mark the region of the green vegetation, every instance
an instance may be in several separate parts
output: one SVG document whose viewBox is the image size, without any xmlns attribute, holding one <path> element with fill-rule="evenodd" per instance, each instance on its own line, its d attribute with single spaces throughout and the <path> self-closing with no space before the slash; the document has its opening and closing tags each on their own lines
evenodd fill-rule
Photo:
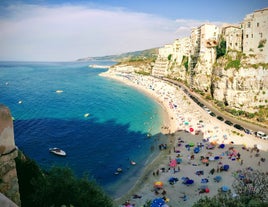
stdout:
<svg viewBox="0 0 268 207">
<path fill-rule="evenodd" d="M 145 76 L 150 75 L 150 72 L 142 71 L 135 71 L 136 74 L 147 75 Z"/>
<path fill-rule="evenodd" d="M 259 48 L 263 48 L 266 42 L 266 39 L 263 39 L 259 41 L 258 49 Z"/>
<path fill-rule="evenodd" d="M 235 180 L 233 184 L 233 188 L 237 196 L 232 195 L 231 191 L 225 192 L 219 191 L 216 196 L 210 198 L 206 196 L 195 203 L 192 207 L 223 207 L 221 206 L 230 207 L 228 206 L 237 207 L 264 207 L 268 205 L 267 201 L 268 197 L 268 178 L 265 173 L 262 173 L 258 171 L 251 171 L 246 169 L 238 173 L 244 175 L 244 177 L 242 180 L 238 174 L 234 174 Z"/>
<path fill-rule="evenodd" d="M 67 206 L 84 207 L 97 207 L 101 206 L 106 207 L 112 207 L 113 205 L 112 201 L 103 191 L 97 184 L 94 180 L 90 180 L 86 177 L 79 179 L 74 176 L 73 172 L 69 168 L 65 167 L 54 167 L 49 170 L 45 172 L 41 171 L 37 164 L 32 160 L 28 158 L 24 157 L 23 153 L 19 153 L 19 155 L 16 159 L 17 173 L 18 177 L 19 185 L 22 207 L 47 207 L 52 206 L 59 207 L 63 205 Z"/>
<path fill-rule="evenodd" d="M 188 69 L 189 59 L 187 56 L 183 56 L 182 62 L 182 66 L 183 64 L 186 70 L 187 73 Z"/>
<path fill-rule="evenodd" d="M 169 54 L 168 57 L 169 62 L 170 61 L 172 57 L 172 54 Z"/>
<path fill-rule="evenodd" d="M 224 69 L 226 70 L 230 68 L 232 68 L 239 69 L 241 64 L 240 65 L 240 60 L 232 60 L 228 62 Z"/>
<path fill-rule="evenodd" d="M 226 41 L 225 40 L 221 38 L 220 42 L 216 47 L 216 52 L 217 56 L 216 54 L 216 59 L 218 59 L 220 57 L 225 55 L 226 53 Z"/>
</svg>

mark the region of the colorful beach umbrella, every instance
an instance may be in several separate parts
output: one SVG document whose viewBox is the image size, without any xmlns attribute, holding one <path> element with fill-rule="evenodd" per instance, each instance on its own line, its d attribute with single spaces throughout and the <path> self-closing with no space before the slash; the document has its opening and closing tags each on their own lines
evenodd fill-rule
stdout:
<svg viewBox="0 0 268 207">
<path fill-rule="evenodd" d="M 192 131 L 193 133 L 194 129 L 192 127 L 189 129 L 191 133 Z"/>
<path fill-rule="evenodd" d="M 154 184 L 154 186 L 158 188 L 162 188 L 163 186 L 163 182 L 159 181 L 156 181 Z"/>
</svg>

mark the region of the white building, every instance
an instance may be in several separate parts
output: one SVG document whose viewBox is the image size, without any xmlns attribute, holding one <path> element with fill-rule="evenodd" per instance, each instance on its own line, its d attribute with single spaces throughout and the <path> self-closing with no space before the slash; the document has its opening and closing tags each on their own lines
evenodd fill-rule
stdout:
<svg viewBox="0 0 268 207">
<path fill-rule="evenodd" d="M 185 38 L 176 39 L 173 44 L 173 60 L 176 60 L 177 63 L 180 64 L 182 63 L 183 57 L 184 56 L 188 57 L 190 54 L 191 43 L 190 42 L 190 37 L 183 37 Z"/>
<path fill-rule="evenodd" d="M 217 46 L 219 38 L 220 33 L 220 29 L 218 26 L 211 24 L 204 24 L 200 26 L 192 29 L 190 39 L 191 44 L 191 48 L 190 52 L 192 56 L 191 60 L 190 61 L 196 62 L 198 56 L 200 60 L 201 60 L 203 64 L 212 64 L 214 63 L 216 58 L 215 57 L 216 53 L 214 48 Z M 192 58 L 196 57 L 195 60 Z"/>
<path fill-rule="evenodd" d="M 268 12 L 268 8 L 264 8 L 264 9 L 254 11 L 253 13 L 247 15 L 244 20 L 243 23 L 243 52 L 248 55 L 249 54 L 253 54 L 257 55 L 261 62 L 263 62 L 268 63 Z"/>
<path fill-rule="evenodd" d="M 159 48 L 159 56 L 160 58 L 164 58 L 165 59 L 166 57 L 167 59 L 170 54 L 173 54 L 173 44 L 166 44 L 163 48 Z"/>
</svg>

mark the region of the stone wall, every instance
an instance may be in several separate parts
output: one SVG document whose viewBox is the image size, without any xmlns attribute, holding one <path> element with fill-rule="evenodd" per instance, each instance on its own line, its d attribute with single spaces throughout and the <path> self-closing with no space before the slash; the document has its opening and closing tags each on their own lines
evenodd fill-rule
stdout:
<svg viewBox="0 0 268 207">
<path fill-rule="evenodd" d="M 20 206 L 20 200 L 18 180 L 17 176 L 15 160 L 13 160 L 17 157 L 18 153 L 17 149 L 15 145 L 14 136 L 13 122 L 11 114 L 9 109 L 5 106 L 0 104 L 0 192 L 19 206 Z"/>
</svg>

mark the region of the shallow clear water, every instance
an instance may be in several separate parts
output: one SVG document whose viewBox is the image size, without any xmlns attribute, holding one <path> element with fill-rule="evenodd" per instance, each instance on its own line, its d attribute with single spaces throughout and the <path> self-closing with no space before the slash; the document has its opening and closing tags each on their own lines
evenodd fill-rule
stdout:
<svg viewBox="0 0 268 207">
<path fill-rule="evenodd" d="M 111 196 L 118 196 L 133 184 L 147 160 L 151 155 L 161 137 L 159 135 L 163 110 L 155 101 L 138 91 L 121 83 L 99 76 L 99 74 L 107 69 L 95 69 L 87 67 L 90 63 L 73 62 L 69 63 L 32 63 L 0 62 L 0 102 L 9 107 L 14 118 L 15 144 L 27 155 L 33 159 L 43 168 L 48 168 L 54 165 L 63 165 L 72 168 L 77 176 L 81 176 L 85 173 L 90 173 L 104 188 Z M 59 147 L 66 151 L 67 157 L 58 157 L 48 152 L 49 147 Z M 124 169 L 122 174 L 115 176 L 114 173 L 118 167 Z M 136 166 L 130 165 L 130 160 L 137 162 Z M 102 64 L 111 65 L 111 62 L 98 62 Z M 147 138 L 148 132 L 154 136 Z M 90 113 L 88 117 L 84 117 L 86 113 Z M 62 93 L 55 92 L 62 89 Z"/>
</svg>

